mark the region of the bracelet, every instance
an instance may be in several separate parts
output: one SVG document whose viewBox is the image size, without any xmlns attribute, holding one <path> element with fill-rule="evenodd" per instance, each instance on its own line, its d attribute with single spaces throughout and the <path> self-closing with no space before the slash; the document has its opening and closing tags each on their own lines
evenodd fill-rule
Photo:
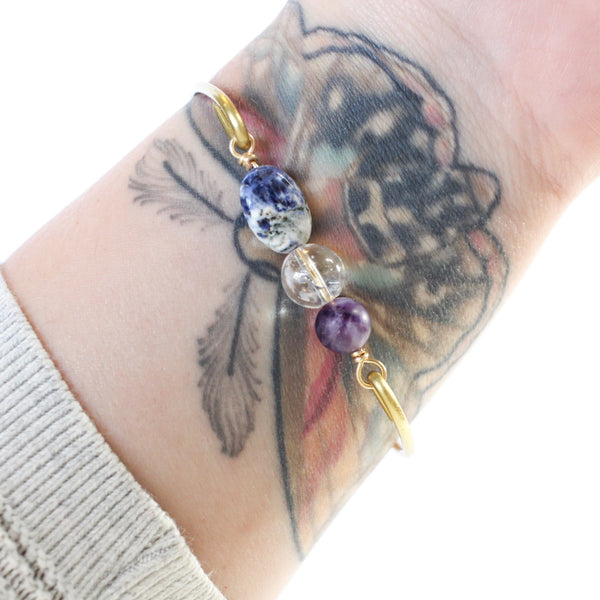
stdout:
<svg viewBox="0 0 600 600">
<path fill-rule="evenodd" d="M 281 282 L 286 293 L 293 302 L 306 308 L 319 309 L 315 323 L 315 332 L 321 344 L 333 352 L 350 354 L 356 365 L 355 374 L 358 384 L 363 388 L 371 391 L 398 432 L 400 443 L 395 445 L 407 456 L 412 454 L 414 445 L 409 423 L 397 398 L 387 381 L 387 369 L 382 362 L 370 356 L 366 347 L 371 331 L 371 321 L 367 309 L 359 302 L 351 298 L 340 296 L 345 282 L 344 266 L 340 257 L 327 247 L 309 242 L 312 225 L 311 213 L 300 188 L 288 174 L 275 166 L 261 165 L 255 153 L 255 142 L 233 102 L 224 92 L 212 84 L 206 83 L 200 85 L 196 93 L 205 95 L 212 99 L 216 114 L 230 140 L 229 151 L 248 172 L 241 182 L 240 197 L 242 208 L 249 228 L 262 243 L 275 252 L 286 255 L 281 268 Z"/>
</svg>

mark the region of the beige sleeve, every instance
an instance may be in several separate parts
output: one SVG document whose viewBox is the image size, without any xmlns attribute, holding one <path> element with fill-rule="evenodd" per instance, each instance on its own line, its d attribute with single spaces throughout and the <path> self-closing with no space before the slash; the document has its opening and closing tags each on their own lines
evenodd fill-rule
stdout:
<svg viewBox="0 0 600 600">
<path fill-rule="evenodd" d="M 224 600 L 222 596 L 204 572 L 173 521 L 141 487 L 109 447 L 67 387 L 0 275 L 0 598 L 43 600 L 81 599 L 156 600 Z"/>
</svg>

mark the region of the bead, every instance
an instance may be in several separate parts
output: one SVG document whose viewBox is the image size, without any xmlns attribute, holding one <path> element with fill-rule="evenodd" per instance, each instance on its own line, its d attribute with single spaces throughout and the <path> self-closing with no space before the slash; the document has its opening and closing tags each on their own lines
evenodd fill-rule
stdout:
<svg viewBox="0 0 600 600">
<path fill-rule="evenodd" d="M 315 328 L 318 339 L 326 348 L 339 353 L 351 353 L 362 347 L 367 341 L 371 332 L 371 320 L 365 307 L 357 301 L 346 297 L 339 297 L 322 307 L 316 317 Z"/>
<path fill-rule="evenodd" d="M 287 253 L 308 241 L 311 231 L 311 217 L 309 208 L 300 189 L 293 179 L 283 171 L 273 166 L 264 165 L 251 170 L 242 180 L 240 194 L 242 208 L 249 226 L 258 239 L 271 249 L 279 253 Z"/>
<path fill-rule="evenodd" d="M 287 256 L 282 265 L 281 277 L 284 290 L 291 300 L 300 305 L 309 308 L 319 308 L 339 295 L 343 288 L 345 280 L 345 272 L 343 262 L 337 254 L 327 247 L 316 244 L 306 244 L 294 250 Z"/>
</svg>

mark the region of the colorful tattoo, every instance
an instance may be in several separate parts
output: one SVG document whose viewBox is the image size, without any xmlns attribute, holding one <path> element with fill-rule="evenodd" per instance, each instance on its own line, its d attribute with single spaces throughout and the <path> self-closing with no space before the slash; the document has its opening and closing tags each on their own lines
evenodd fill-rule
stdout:
<svg viewBox="0 0 600 600">
<path fill-rule="evenodd" d="M 324 244 L 342 256 L 349 273 L 348 293 L 369 308 L 373 324 L 370 347 L 390 368 L 390 381 L 410 419 L 417 414 L 425 394 L 464 352 L 501 300 L 509 263 L 489 224 L 501 197 L 499 180 L 493 173 L 467 163 L 460 154 L 454 107 L 429 74 L 410 60 L 364 36 L 325 27 L 307 28 L 300 6 L 290 3 L 274 27 L 254 42 L 230 67 L 244 87 L 231 95 L 257 141 L 257 150 L 263 163 L 277 165 L 291 174 L 303 190 L 314 217 L 313 242 Z M 221 180 L 241 180 L 244 173 L 227 154 L 226 139 L 197 99 L 186 108 L 190 126 L 215 163 L 208 172 L 199 169 L 192 153 L 173 140 L 157 140 L 129 182 L 138 203 L 159 205 L 159 211 L 180 222 L 221 223 L 230 227 L 232 244 L 247 270 L 241 280 L 233 283 L 226 302 L 216 315 L 214 323 L 199 339 L 200 389 L 202 405 L 225 454 L 233 458 L 243 451 L 255 425 L 255 404 L 273 394 L 282 482 L 298 555 L 303 556 L 340 505 L 389 446 L 394 433 L 382 410 L 355 384 L 351 359 L 324 350 L 314 335 L 314 312 L 301 309 L 287 300 L 279 282 L 280 258 L 265 250 L 250 234 L 239 206 L 225 199 Z M 256 333 L 266 314 L 275 315 L 272 349 L 257 346 Z M 278 285 L 276 306 L 261 304 L 262 290 Z M 271 353 L 271 371 L 259 368 L 254 353 Z"/>
</svg>

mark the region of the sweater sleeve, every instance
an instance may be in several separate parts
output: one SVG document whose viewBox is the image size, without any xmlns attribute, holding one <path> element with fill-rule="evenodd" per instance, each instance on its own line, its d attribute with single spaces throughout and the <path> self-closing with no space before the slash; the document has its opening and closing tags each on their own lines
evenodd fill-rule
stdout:
<svg viewBox="0 0 600 600">
<path fill-rule="evenodd" d="M 189 549 L 173 521 L 141 487 L 113 452 L 67 387 L 0 274 L 0 598 L 39 600 L 117 600 L 224 600 Z"/>
</svg>

